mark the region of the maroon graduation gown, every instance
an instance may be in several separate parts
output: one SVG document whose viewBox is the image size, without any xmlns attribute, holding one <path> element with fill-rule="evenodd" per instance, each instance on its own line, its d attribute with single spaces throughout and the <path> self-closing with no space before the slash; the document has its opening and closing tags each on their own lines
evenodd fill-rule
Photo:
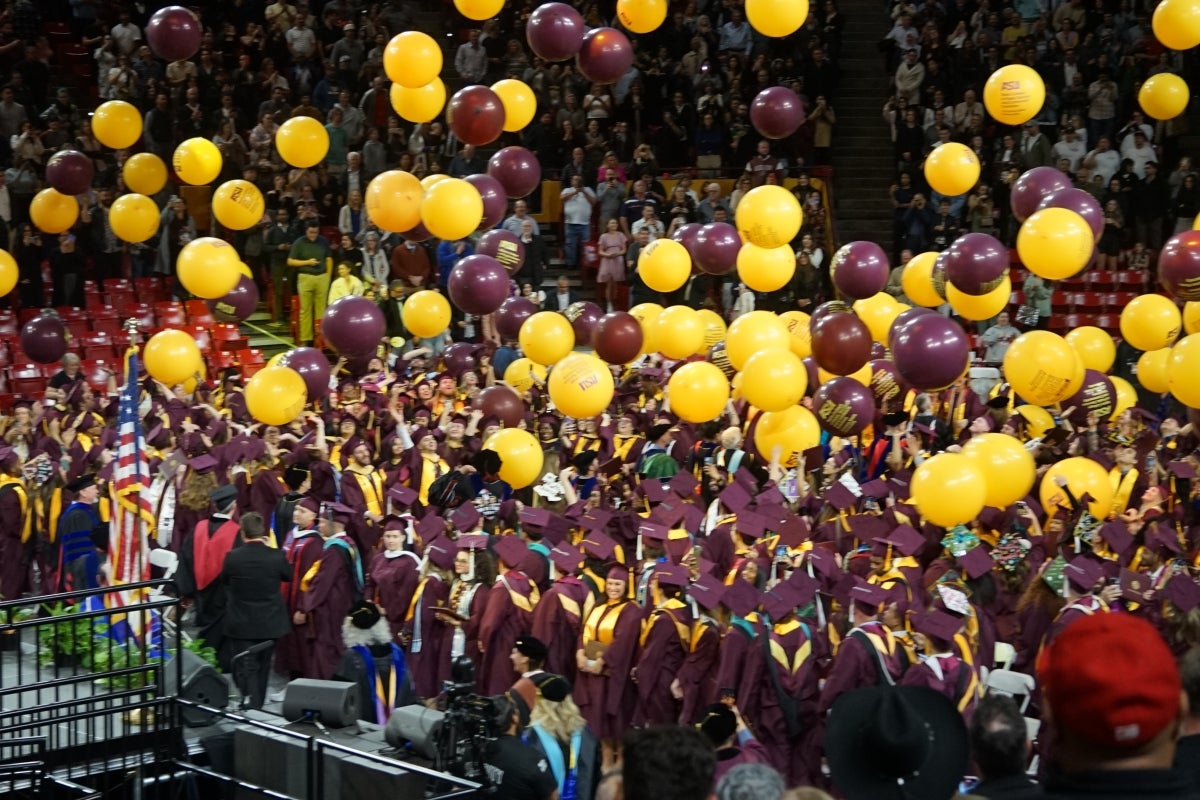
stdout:
<svg viewBox="0 0 1200 800">
<path fill-rule="evenodd" d="M 14 600 L 21 597 L 27 587 L 28 565 L 22 557 L 24 546 L 22 540 L 24 525 L 23 507 L 28 508 L 29 503 L 22 500 L 26 497 L 24 487 L 19 484 L 12 484 L 0 490 L 0 598 Z M 570 644 L 574 646 L 574 638 Z"/>
<path fill-rule="evenodd" d="M 405 620 L 420 579 L 419 570 L 419 560 L 414 554 L 407 552 L 389 558 L 385 551 L 380 551 L 372 558 L 366 579 L 365 596 L 377 604 L 386 617 L 394 638 L 403 629 Z"/>
<path fill-rule="evenodd" d="M 341 654 L 345 649 L 342 637 L 343 623 L 358 598 L 357 578 L 343 548 L 326 543 L 319 558 L 319 567 L 307 590 L 301 593 L 299 610 L 307 614 L 309 618 L 311 649 L 309 663 L 305 671 L 307 677 L 328 681 L 336 670 Z"/>
<path fill-rule="evenodd" d="M 564 576 L 554 583 L 541 598 L 534 610 L 532 620 L 532 635 L 547 645 L 548 652 L 543 669 L 550 673 L 564 675 L 573 685 L 577 674 L 576 646 L 588 609 L 587 602 L 591 594 L 589 588 L 576 577 Z"/>
<path fill-rule="evenodd" d="M 756 727 L 776 769 L 782 773 L 789 786 L 817 784 L 821 777 L 818 743 L 820 731 L 817 715 L 819 688 L 817 643 L 804 626 L 785 622 L 775 626 L 768 632 L 772 661 L 768 664 L 764 661 L 760 688 L 761 708 L 756 718 Z M 789 732 L 779 692 L 780 688 L 793 705 L 801 730 L 794 737 Z M 778 675 L 779 687 L 775 684 L 772 672 Z"/>
<path fill-rule="evenodd" d="M 676 623 L 683 626 L 684 633 L 690 633 L 691 615 L 687 607 L 678 601 L 668 602 L 649 613 L 644 634 L 641 638 L 641 648 L 637 663 L 637 686 L 639 701 L 638 712 L 635 716 L 635 725 L 673 725 L 678 723 L 682 703 L 674 698 L 670 687 L 682 668 L 686 655 L 687 639 L 683 638 Z"/>
<path fill-rule="evenodd" d="M 579 672 L 574 688 L 574 698 L 593 732 L 601 739 L 620 739 L 629 727 L 636 707 L 637 694 L 630 678 L 630 670 L 634 666 L 642 620 L 641 608 L 633 601 L 621 601 L 619 607 L 598 605 L 596 609 L 609 608 L 611 613 L 618 615 L 613 630 L 613 637 L 604 654 L 604 668 L 601 675 Z M 583 639 L 581 635 L 577 650 L 583 648 Z"/>
<path fill-rule="evenodd" d="M 297 534 L 285 551 L 291 570 L 292 580 L 282 587 L 290 616 L 300 609 L 301 581 L 320 557 L 322 553 L 323 540 L 317 531 L 313 530 Z M 276 668 L 279 673 L 290 678 L 304 675 L 311 660 L 312 640 L 310 636 L 314 632 L 307 620 L 303 625 L 296 626 L 276 643 Z"/>
<path fill-rule="evenodd" d="M 414 690 L 418 696 L 426 699 L 436 697 L 442 692 L 444 681 L 450 677 L 450 654 L 452 642 L 453 627 L 439 619 L 435 612 L 437 608 L 447 608 L 450 594 L 449 586 L 435 574 L 430 574 L 417 589 L 417 597 L 413 615 L 406 624 L 412 635 L 407 656 L 407 663 Z"/>
<path fill-rule="evenodd" d="M 347 530 L 362 552 L 368 557 L 373 553 L 382 533 L 382 528 L 368 521 L 362 514 L 369 509 L 366 492 L 374 492 L 374 486 L 369 486 L 365 492 L 353 470 L 347 469 L 341 474 L 341 503 L 356 512 L 351 518 Z M 380 496 L 375 499 L 381 514 L 386 512 L 386 486 L 383 473 L 372 470 L 371 475 L 379 474 L 380 483 Z"/>
<path fill-rule="evenodd" d="M 510 659 L 512 649 L 517 639 L 530 633 L 532 624 L 532 607 L 537 601 L 537 590 L 524 574 L 516 570 L 511 570 L 498 578 L 489 591 L 487 601 L 479 627 L 479 643 L 483 652 L 476 680 L 478 690 L 481 694 L 492 696 L 500 694 L 512 686 L 515 678 Z"/>
<path fill-rule="evenodd" d="M 821 694 L 819 711 L 823 716 L 842 694 L 860 688 L 879 685 L 880 681 L 876 655 L 867 649 L 869 645 L 852 631 L 842 641 Z M 879 621 L 871 621 L 856 629 L 866 631 L 878 637 L 885 648 L 892 648 L 890 653 L 881 655 L 884 665 L 894 680 L 899 680 L 901 673 L 901 666 L 905 657 L 899 645 L 894 641 L 890 630 Z"/>
<path fill-rule="evenodd" d="M 924 687 L 932 689 L 948 697 L 962 712 L 968 723 L 975 706 L 974 690 L 976 686 L 972 668 L 952 653 L 926 659 L 910 667 L 899 682 L 900 685 Z M 961 704 L 965 697 L 967 699 L 965 705 Z"/>
<path fill-rule="evenodd" d="M 699 721 L 700 714 L 705 707 L 717 701 L 719 692 L 717 667 L 722 637 L 721 629 L 714 621 L 702 618 L 694 623 L 689 649 L 678 675 L 683 695 L 680 717 L 681 724 L 690 725 Z"/>
<path fill-rule="evenodd" d="M 278 472 L 270 469 L 263 469 L 255 474 L 249 485 L 249 510 L 259 513 L 269 524 L 271 520 L 278 502 L 288 490 L 286 485 Z"/>
</svg>

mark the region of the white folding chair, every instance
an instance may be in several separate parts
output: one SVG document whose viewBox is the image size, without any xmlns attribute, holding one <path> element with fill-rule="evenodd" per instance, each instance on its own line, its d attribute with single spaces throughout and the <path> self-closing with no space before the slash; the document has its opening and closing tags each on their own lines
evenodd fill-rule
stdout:
<svg viewBox="0 0 1200 800">
<path fill-rule="evenodd" d="M 1007 695 L 1013 697 L 1019 704 L 1022 714 L 1027 709 L 1035 686 L 1033 677 L 1025 674 L 1005 669 L 996 669 L 991 672 L 987 678 L 986 687 L 987 692 Z"/>
<path fill-rule="evenodd" d="M 1025 717 L 1024 719 L 1027 731 L 1027 738 L 1030 743 L 1035 742 L 1041 726 L 1041 721 L 1033 718 Z M 1039 770 L 1040 762 L 1040 757 L 1037 753 L 1035 748 L 1026 773 L 1030 777 L 1036 778 Z"/>
<path fill-rule="evenodd" d="M 1001 642 L 996 642 L 994 652 L 994 666 L 1000 669 L 1009 670 L 1016 658 L 1016 654 L 1015 647 L 1009 643 Z"/>
</svg>

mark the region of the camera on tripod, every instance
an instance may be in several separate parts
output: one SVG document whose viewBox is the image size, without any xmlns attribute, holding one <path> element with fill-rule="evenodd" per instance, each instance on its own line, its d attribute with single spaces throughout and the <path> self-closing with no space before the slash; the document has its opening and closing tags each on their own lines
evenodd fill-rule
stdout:
<svg viewBox="0 0 1200 800">
<path fill-rule="evenodd" d="M 434 768 L 481 784 L 487 792 L 493 785 L 485 764 L 488 748 L 508 727 L 515 706 L 507 697 L 487 697 L 475 693 L 474 666 L 468 657 L 460 656 L 452 663 L 451 678 L 444 685 L 447 701 L 447 706 L 440 723 L 434 730 L 433 742 L 435 754 Z"/>
</svg>

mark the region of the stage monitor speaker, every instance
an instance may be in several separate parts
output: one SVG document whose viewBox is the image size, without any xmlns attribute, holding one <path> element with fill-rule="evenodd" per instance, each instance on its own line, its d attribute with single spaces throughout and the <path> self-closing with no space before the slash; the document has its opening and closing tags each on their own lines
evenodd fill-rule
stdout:
<svg viewBox="0 0 1200 800">
<path fill-rule="evenodd" d="M 436 759 L 435 738 L 444 716 L 443 712 L 427 708 L 421 703 L 397 708 L 392 712 L 384 733 L 386 742 L 396 748 L 402 748 L 405 743 L 410 743 L 417 754 L 431 761 Z"/>
<path fill-rule="evenodd" d="M 344 727 L 356 724 L 359 716 L 359 693 L 357 684 L 349 682 L 326 681 L 310 679 L 295 679 L 286 686 L 281 715 L 290 721 L 312 718 L 330 727 Z"/>
<path fill-rule="evenodd" d="M 164 687 L 166 694 L 219 709 L 225 709 L 229 703 L 230 690 L 227 681 L 214 668 L 191 650 L 180 648 L 177 657 L 181 659 L 182 685 L 177 684 L 177 665 L 171 660 L 164 664 Z M 182 711 L 183 723 L 189 727 L 200 727 L 211 725 L 216 719 L 215 715 L 190 707 L 184 707 Z"/>
</svg>

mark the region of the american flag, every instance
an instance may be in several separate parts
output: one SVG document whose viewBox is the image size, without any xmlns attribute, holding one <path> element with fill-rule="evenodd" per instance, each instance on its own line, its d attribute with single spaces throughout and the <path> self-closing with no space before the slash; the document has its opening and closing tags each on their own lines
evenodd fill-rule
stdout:
<svg viewBox="0 0 1200 800">
<path fill-rule="evenodd" d="M 113 512 L 110 524 L 109 554 L 110 586 L 146 581 L 149 577 L 148 538 L 153 532 L 155 521 L 151 507 L 146 495 L 151 483 L 150 474 L 139 412 L 140 388 L 138 381 L 138 356 L 136 346 L 131 346 L 125 357 L 125 384 L 120 395 L 118 415 L 118 452 L 111 489 L 113 496 Z M 107 593 L 109 607 L 125 607 L 138 602 L 141 598 L 135 590 Z M 134 614 L 129 623 L 135 634 L 141 636 L 143 614 Z"/>
</svg>

